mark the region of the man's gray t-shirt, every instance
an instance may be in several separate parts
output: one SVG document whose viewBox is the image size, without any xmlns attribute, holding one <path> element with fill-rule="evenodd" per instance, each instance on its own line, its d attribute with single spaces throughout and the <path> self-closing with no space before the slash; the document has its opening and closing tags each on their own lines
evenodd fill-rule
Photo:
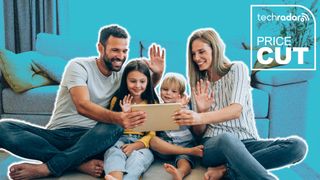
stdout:
<svg viewBox="0 0 320 180">
<path fill-rule="evenodd" d="M 81 86 L 85 86 L 88 88 L 90 99 L 90 101 L 103 107 L 107 107 L 109 104 L 109 102 L 115 92 L 119 87 L 121 79 L 122 70 L 118 72 L 114 72 L 108 77 L 102 74 L 98 68 L 95 57 L 91 57 L 89 58 L 78 58 L 73 60 L 69 62 L 65 70 L 64 74 L 58 93 L 56 100 L 55 105 L 51 119 L 47 127 L 49 129 L 55 129 L 75 127 L 79 127 L 90 128 L 94 127 L 97 121 L 88 118 L 79 114 L 76 109 L 75 105 L 72 100 L 70 92 L 69 92 L 72 87 Z"/>
</svg>

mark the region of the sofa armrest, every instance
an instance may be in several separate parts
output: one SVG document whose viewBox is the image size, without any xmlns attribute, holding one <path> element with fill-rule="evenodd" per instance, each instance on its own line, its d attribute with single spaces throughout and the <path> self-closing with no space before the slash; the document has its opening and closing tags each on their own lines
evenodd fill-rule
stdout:
<svg viewBox="0 0 320 180">
<path fill-rule="evenodd" d="M 252 76 L 253 82 L 253 87 L 255 83 L 268 85 L 275 86 L 279 86 L 289 84 L 297 83 L 307 81 L 311 79 L 315 76 L 315 72 L 313 71 L 258 71 Z"/>
<path fill-rule="evenodd" d="M 271 138 L 282 137 L 293 135 L 298 135 L 304 138 L 306 135 L 306 128 L 307 106 L 308 95 L 309 81 L 315 74 L 314 72 L 306 71 L 305 72 L 301 71 L 290 72 L 286 71 L 280 72 L 260 72 L 253 77 L 252 86 L 258 89 L 260 89 L 268 93 L 269 97 L 268 115 L 267 117 L 270 121 L 269 130 L 269 134 Z"/>
</svg>

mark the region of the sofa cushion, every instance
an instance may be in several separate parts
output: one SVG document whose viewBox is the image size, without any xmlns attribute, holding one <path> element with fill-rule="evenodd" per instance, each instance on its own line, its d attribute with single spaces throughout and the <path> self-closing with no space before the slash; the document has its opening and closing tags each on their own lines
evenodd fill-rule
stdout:
<svg viewBox="0 0 320 180">
<path fill-rule="evenodd" d="M 253 103 L 254 113 L 256 118 L 266 118 L 268 113 L 269 99 L 268 93 L 264 91 L 257 89 L 253 89 L 252 93 Z"/>
<path fill-rule="evenodd" d="M 37 53 L 33 52 L 27 52 L 19 54 L 15 54 L 9 51 L 5 50 L 0 50 L 0 58 L 1 70 L 4 77 L 6 81 L 12 89 L 16 92 L 23 92 L 29 89 L 36 87 L 47 85 L 52 83 L 52 80 L 45 76 L 42 72 L 32 61 L 32 59 L 36 59 L 42 56 Z"/>
<path fill-rule="evenodd" d="M 47 86 L 31 89 L 23 93 L 16 93 L 9 88 L 7 88 L 3 89 L 2 95 L 3 105 L 3 109 L 4 113 L 21 114 L 51 114 L 54 106 L 54 103 L 58 87 L 57 85 L 50 85 L 52 86 Z"/>
</svg>

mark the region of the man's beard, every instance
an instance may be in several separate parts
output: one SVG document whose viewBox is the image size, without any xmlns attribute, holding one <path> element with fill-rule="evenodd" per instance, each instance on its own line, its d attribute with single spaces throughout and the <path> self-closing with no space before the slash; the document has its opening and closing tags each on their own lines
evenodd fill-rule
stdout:
<svg viewBox="0 0 320 180">
<path fill-rule="evenodd" d="M 121 68 L 126 59 L 126 58 L 121 59 L 117 58 L 113 58 L 109 59 L 105 54 L 103 57 L 103 61 L 105 65 L 106 68 L 111 71 L 116 71 L 116 72 L 120 71 Z M 115 69 L 112 64 L 112 62 L 120 62 L 122 63 L 119 69 Z"/>
</svg>

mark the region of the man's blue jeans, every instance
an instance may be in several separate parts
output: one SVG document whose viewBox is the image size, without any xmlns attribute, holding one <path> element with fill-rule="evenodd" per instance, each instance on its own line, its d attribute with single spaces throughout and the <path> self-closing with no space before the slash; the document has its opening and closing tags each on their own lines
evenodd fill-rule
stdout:
<svg viewBox="0 0 320 180">
<path fill-rule="evenodd" d="M 221 165 L 227 165 L 230 180 L 231 179 L 274 179 L 276 178 L 265 169 L 272 169 L 296 163 L 304 158 L 307 150 L 307 146 L 305 142 L 299 138 L 295 137 L 290 137 L 286 139 L 274 139 L 258 140 L 250 139 L 241 141 L 233 135 L 228 133 L 224 133 L 214 137 L 209 138 L 205 138 L 203 142 L 204 146 L 203 164 L 209 167 L 213 167 Z"/>
<path fill-rule="evenodd" d="M 86 160 L 98 154 L 103 152 L 114 144 L 122 134 L 123 130 L 120 126 L 112 124 L 98 123 L 92 129 L 80 128 L 66 128 L 54 130 L 50 130 L 35 126 L 19 121 L 6 121 L 2 120 L 0 123 L 0 147 L 9 151 L 19 156 L 26 158 L 40 160 L 47 165 L 53 176 L 61 176 L 63 172 L 70 169 L 74 169 Z"/>
</svg>

